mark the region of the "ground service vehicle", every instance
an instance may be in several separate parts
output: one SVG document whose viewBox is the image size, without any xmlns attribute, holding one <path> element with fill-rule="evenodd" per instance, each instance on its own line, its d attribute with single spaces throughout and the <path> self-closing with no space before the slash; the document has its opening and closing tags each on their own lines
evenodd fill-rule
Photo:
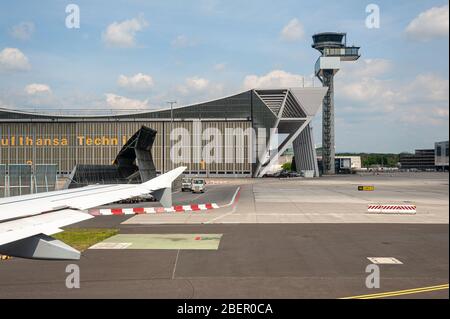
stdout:
<svg viewBox="0 0 450 319">
<path fill-rule="evenodd" d="M 193 193 L 204 193 L 205 191 L 205 187 L 206 183 L 204 179 L 193 179 L 192 182 L 192 187 L 191 189 Z"/>
<path fill-rule="evenodd" d="M 183 178 L 182 180 L 182 184 L 181 188 L 182 192 L 187 191 L 185 190 L 190 191 L 191 191 L 192 185 L 192 179 L 190 178 Z"/>
</svg>

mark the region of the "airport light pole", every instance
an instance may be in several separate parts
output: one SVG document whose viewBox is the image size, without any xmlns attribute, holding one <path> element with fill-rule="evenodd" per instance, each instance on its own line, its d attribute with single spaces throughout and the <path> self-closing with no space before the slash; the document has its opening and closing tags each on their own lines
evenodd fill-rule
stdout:
<svg viewBox="0 0 450 319">
<path fill-rule="evenodd" d="M 166 103 L 170 104 L 171 110 L 171 121 L 173 124 L 173 105 L 178 103 L 176 102 L 178 101 L 169 101 Z"/>
<path fill-rule="evenodd" d="M 173 114 L 173 105 L 178 103 L 176 102 L 178 101 L 169 101 L 166 103 L 170 104 L 171 118 L 171 123 L 170 128 L 171 126 L 170 130 L 172 131 L 173 129 L 173 123 L 174 119 Z M 171 134 L 170 132 L 169 134 Z"/>
</svg>

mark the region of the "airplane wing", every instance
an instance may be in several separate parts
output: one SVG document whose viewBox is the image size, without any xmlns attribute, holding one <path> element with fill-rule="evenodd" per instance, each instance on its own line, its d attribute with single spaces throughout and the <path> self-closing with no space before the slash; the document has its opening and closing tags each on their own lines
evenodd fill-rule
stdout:
<svg viewBox="0 0 450 319">
<path fill-rule="evenodd" d="M 79 259 L 79 252 L 61 242 L 48 236 L 62 231 L 62 227 L 92 218 L 85 210 L 95 207 L 125 199 L 152 193 L 163 203 L 170 194 L 171 184 L 187 167 L 180 167 L 141 184 L 97 185 L 80 188 L 5 198 L 0 200 L 0 253 L 19 257 L 47 259 Z"/>
</svg>

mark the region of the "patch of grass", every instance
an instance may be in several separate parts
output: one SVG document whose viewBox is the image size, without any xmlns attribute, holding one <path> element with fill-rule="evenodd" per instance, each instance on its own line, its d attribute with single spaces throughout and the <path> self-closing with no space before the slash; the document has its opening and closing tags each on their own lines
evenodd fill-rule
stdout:
<svg viewBox="0 0 450 319">
<path fill-rule="evenodd" d="M 98 228 L 71 228 L 67 229 L 63 232 L 53 235 L 54 238 L 60 240 L 69 245 L 80 251 L 83 251 L 93 245 L 117 234 L 118 234 L 119 230 L 118 229 Z"/>
</svg>

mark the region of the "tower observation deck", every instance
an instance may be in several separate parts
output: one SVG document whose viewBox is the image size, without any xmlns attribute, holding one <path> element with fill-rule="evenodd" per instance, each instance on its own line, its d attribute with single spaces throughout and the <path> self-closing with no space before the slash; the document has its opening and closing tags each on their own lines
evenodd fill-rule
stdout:
<svg viewBox="0 0 450 319">
<path fill-rule="evenodd" d="M 324 174 L 330 175 L 335 174 L 335 145 L 334 112 L 334 75 L 340 70 L 340 61 L 354 61 L 360 58 L 359 51 L 360 47 L 352 46 L 347 46 L 346 41 L 346 33 L 327 32 L 312 35 L 313 41 L 312 47 L 322 53 L 315 65 L 315 74 L 328 90 L 323 100 L 322 139 L 322 153 Z"/>
</svg>

